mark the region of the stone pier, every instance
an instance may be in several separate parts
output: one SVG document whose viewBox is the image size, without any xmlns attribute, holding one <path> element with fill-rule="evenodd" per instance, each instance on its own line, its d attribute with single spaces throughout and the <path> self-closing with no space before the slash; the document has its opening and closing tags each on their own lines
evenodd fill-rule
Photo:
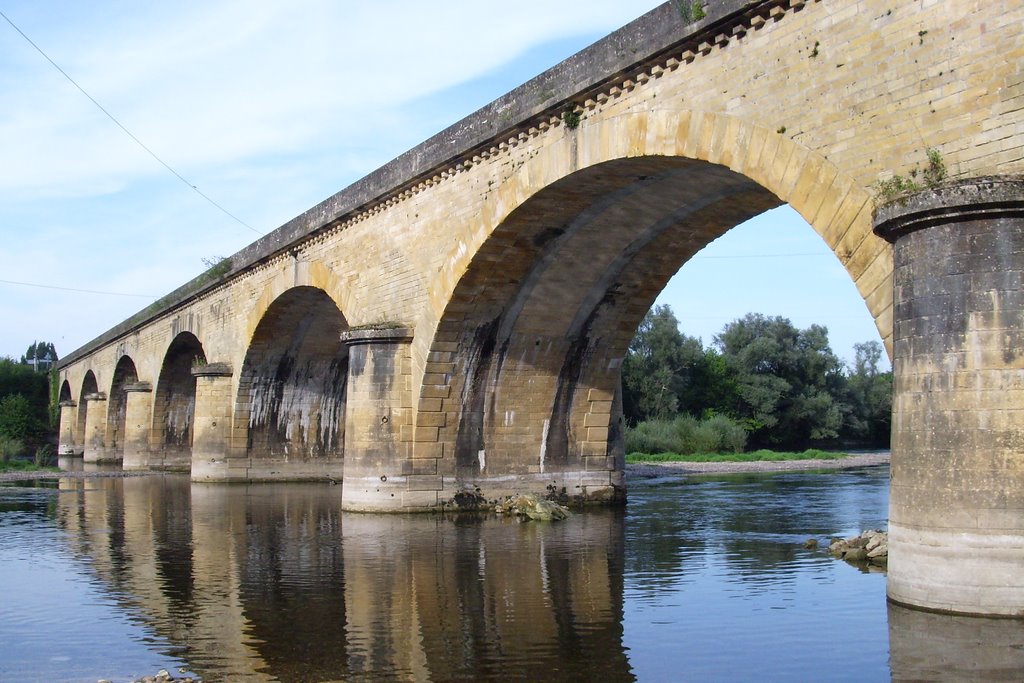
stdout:
<svg viewBox="0 0 1024 683">
<path fill-rule="evenodd" d="M 1024 405 L 1024 178 L 978 178 L 946 185 L 886 204 L 876 214 L 876 232 L 894 244 L 894 393 L 888 594 L 897 603 L 955 613 L 1024 616 Z"/>
</svg>

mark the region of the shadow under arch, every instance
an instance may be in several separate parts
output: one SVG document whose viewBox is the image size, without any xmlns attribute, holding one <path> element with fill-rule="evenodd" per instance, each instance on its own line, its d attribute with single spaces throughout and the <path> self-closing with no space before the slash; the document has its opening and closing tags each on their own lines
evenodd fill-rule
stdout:
<svg viewBox="0 0 1024 683">
<path fill-rule="evenodd" d="M 829 162 L 783 137 L 721 115 L 654 111 L 580 127 L 570 151 L 555 143 L 524 162 L 524 170 L 507 181 L 514 186 L 498 195 L 518 200 L 505 214 L 494 205 L 482 214 L 494 216 L 496 224 L 478 237 L 462 262 L 450 261 L 454 285 L 427 352 L 436 359 L 447 352 L 455 365 L 443 389 L 452 399 L 439 439 L 448 458 L 443 467 L 463 487 L 486 483 L 489 470 L 533 478 L 587 497 L 617 496 L 622 482 L 620 363 L 640 321 L 668 280 L 701 248 L 745 220 L 788 201 L 824 239 L 849 272 L 887 342 L 891 333 L 891 250 L 871 233 L 871 199 Z M 693 131 L 712 131 L 705 146 L 694 142 Z M 572 165 L 554 163 L 554 155 L 572 153 Z M 422 385 L 420 396 L 436 395 L 439 387 Z"/>
<path fill-rule="evenodd" d="M 59 391 L 58 397 L 58 401 L 62 402 L 67 401 L 71 401 L 73 400 L 70 383 L 67 379 L 64 379 L 61 384 Z"/>
<path fill-rule="evenodd" d="M 112 459 L 122 459 L 124 450 L 124 442 L 127 414 L 127 404 L 126 385 L 138 383 L 138 375 L 134 361 L 127 355 L 123 355 L 118 361 L 115 368 L 108 398 L 108 406 L 106 432 L 107 456 Z"/>
<path fill-rule="evenodd" d="M 58 394 L 58 402 L 60 414 L 58 445 L 58 456 L 75 455 L 77 451 L 76 444 L 77 415 L 74 409 L 75 404 L 69 380 L 65 378 L 61 382 Z"/>
<path fill-rule="evenodd" d="M 317 475 L 322 476 L 322 467 L 326 466 L 340 478 L 343 458 L 348 350 L 340 335 L 349 326 L 333 299 L 323 290 L 310 286 L 297 286 L 282 292 L 269 306 L 254 330 L 240 373 L 234 420 L 234 449 L 252 459 L 254 468 L 259 469 L 259 461 L 287 461 L 288 474 L 296 476 L 303 463 L 317 463 Z"/>
<path fill-rule="evenodd" d="M 150 447 L 152 453 L 150 466 L 158 469 L 190 471 L 196 389 L 196 383 L 191 371 L 194 363 L 206 363 L 206 355 L 198 338 L 190 332 L 181 332 L 170 343 L 164 357 L 155 392 Z"/>
<path fill-rule="evenodd" d="M 79 454 L 84 453 L 86 439 L 88 438 L 86 431 L 88 408 L 89 401 L 85 398 L 90 395 L 98 393 L 98 384 L 94 373 L 91 369 L 86 371 L 81 384 L 78 401 L 78 407 L 76 423 L 75 444 L 75 452 Z"/>
</svg>

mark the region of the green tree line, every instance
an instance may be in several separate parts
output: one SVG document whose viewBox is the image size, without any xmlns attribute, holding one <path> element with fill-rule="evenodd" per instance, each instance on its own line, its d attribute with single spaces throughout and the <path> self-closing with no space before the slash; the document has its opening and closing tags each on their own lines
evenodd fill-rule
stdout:
<svg viewBox="0 0 1024 683">
<path fill-rule="evenodd" d="M 743 429 L 747 435 L 746 447 L 801 450 L 809 447 L 880 448 L 889 447 L 892 375 L 879 369 L 884 349 L 877 340 L 855 345 L 855 362 L 846 367 L 829 346 L 827 328 L 816 324 L 799 330 L 786 318 L 751 314 L 727 324 L 708 347 L 681 332 L 678 320 L 668 305 L 655 306 L 644 318 L 623 362 L 623 404 L 627 425 L 634 428 L 642 423 L 673 423 L 690 435 L 703 428 L 707 440 L 711 432 L 720 433 L 723 450 L 735 450 L 736 436 L 729 434 L 723 416 Z M 679 416 L 689 416 L 691 423 Z"/>
<path fill-rule="evenodd" d="M 6 460 L 13 456 L 29 455 L 47 448 L 56 427 L 56 378 L 48 366 L 58 359 L 52 343 L 33 342 L 20 360 L 9 358 L 0 358 L 0 460 Z M 38 361 L 46 358 L 48 363 L 42 364 Z"/>
</svg>

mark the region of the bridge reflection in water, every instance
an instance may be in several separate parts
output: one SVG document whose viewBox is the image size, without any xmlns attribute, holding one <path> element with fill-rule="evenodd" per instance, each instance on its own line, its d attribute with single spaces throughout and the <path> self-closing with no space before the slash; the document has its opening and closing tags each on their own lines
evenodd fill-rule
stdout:
<svg viewBox="0 0 1024 683">
<path fill-rule="evenodd" d="M 792 672 L 805 648 L 821 649 L 821 643 L 764 632 L 759 645 L 738 647 L 720 631 L 743 628 L 701 607 L 700 594 L 713 589 L 699 577 L 683 595 L 670 577 L 660 575 L 645 583 L 637 577 L 665 560 L 653 535 L 665 536 L 680 555 L 670 571 L 702 571 L 683 538 L 713 546 L 729 561 L 735 587 L 762 575 L 785 572 L 795 559 L 788 543 L 775 558 L 759 550 L 741 554 L 732 542 L 764 535 L 743 522 L 754 507 L 759 522 L 793 535 L 780 516 L 786 505 L 808 510 L 827 499 L 844 508 L 850 491 L 819 493 L 815 484 L 737 480 L 747 502 L 730 513 L 714 503 L 731 495 L 721 484 L 685 488 L 693 508 L 671 508 L 664 492 L 640 491 L 628 509 L 588 512 L 562 524 L 538 525 L 491 518 L 342 514 L 337 488 L 322 484 L 199 485 L 176 476 L 61 480 L 55 517 L 74 553 L 87 560 L 110 596 L 170 648 L 166 655 L 188 663 L 207 680 L 284 681 L 369 680 L 575 680 L 630 681 L 662 674 L 715 674 L 716 680 L 740 680 L 759 665 L 743 659 L 793 659 L 780 668 Z M 888 606 L 888 664 L 893 680 L 1019 680 L 1024 668 L 1024 623 L 934 614 Z M 864 648 L 865 634 L 849 632 L 844 650 L 815 655 L 812 678 L 862 680 L 864 663 L 844 661 L 849 651 Z M 673 625 L 656 624 L 627 639 L 623 624 L 632 621 L 634 630 L 645 615 L 628 614 L 627 592 L 649 612 L 679 600 L 699 605 Z M 886 670 L 881 586 L 854 599 L 879 616 L 868 630 L 882 627 L 881 646 L 865 653 L 876 673 Z M 736 588 L 732 610 L 761 612 L 740 619 L 749 625 L 763 624 L 763 608 L 746 603 Z M 814 613 L 820 594 L 804 589 L 790 615 Z M 689 668 L 694 652 L 715 641 L 722 652 Z M 725 513 L 723 526 L 697 538 L 694 529 Z M 686 520 L 701 506 L 709 510 L 707 518 Z M 835 670 L 819 670 L 819 663 L 834 660 Z M 785 504 L 765 505 L 773 496 L 786 498 Z M 841 517 L 827 514 L 826 524 L 842 523 Z M 778 661 L 763 661 L 768 670 L 779 669 Z M 791 590 L 804 580 L 790 575 Z M 884 471 L 868 477 L 885 480 Z"/>
<path fill-rule="evenodd" d="M 633 680 L 622 642 L 623 512 L 611 510 L 577 517 L 571 525 L 529 525 L 507 520 L 414 516 L 342 515 L 337 487 L 314 484 L 264 485 L 192 485 L 186 475 L 94 480 L 64 479 L 61 489 L 78 489 L 82 495 L 59 495 L 57 517 L 76 553 L 84 555 L 118 601 L 138 615 L 157 635 L 182 649 L 174 653 L 210 680 L 443 680 L 493 678 L 541 680 L 557 674 L 571 680 Z"/>
</svg>

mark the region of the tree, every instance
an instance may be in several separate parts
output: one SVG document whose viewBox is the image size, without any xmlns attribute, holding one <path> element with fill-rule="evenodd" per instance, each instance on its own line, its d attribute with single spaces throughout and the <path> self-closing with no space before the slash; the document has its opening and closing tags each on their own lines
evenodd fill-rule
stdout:
<svg viewBox="0 0 1024 683">
<path fill-rule="evenodd" d="M 736 385 L 733 413 L 750 427 L 752 444 L 797 448 L 836 438 L 843 423 L 844 406 L 840 398 L 845 380 L 841 363 L 829 347 L 826 327 L 816 325 L 800 331 L 786 318 L 750 314 L 727 325 L 714 341 L 721 353 Z"/>
<path fill-rule="evenodd" d="M 0 437 L 24 441 L 36 436 L 38 432 L 38 421 L 28 400 L 21 394 L 9 394 L 0 400 Z"/>
<path fill-rule="evenodd" d="M 11 438 L 27 439 L 31 442 L 42 440 L 45 436 L 49 417 L 48 407 L 50 398 L 48 373 L 38 373 L 29 365 L 25 365 L 8 358 L 0 358 L 0 428 L 6 431 L 5 435 Z"/>
<path fill-rule="evenodd" d="M 34 405 L 39 404 L 45 408 L 48 401 L 48 383 L 46 374 L 36 374 L 30 366 L 18 363 L 9 358 L 0 358 L 0 398 L 12 394 L 22 394 Z"/>
<path fill-rule="evenodd" d="M 843 438 L 851 442 L 873 447 L 888 447 L 890 443 L 892 402 L 892 372 L 880 372 L 880 363 L 884 349 L 878 341 L 869 341 L 854 345 L 855 359 L 847 380 L 848 397 L 850 408 L 843 427 Z"/>
<path fill-rule="evenodd" d="M 700 340 L 680 333 L 678 320 L 668 305 L 653 307 L 645 316 L 624 359 L 622 371 L 624 410 L 627 421 L 632 424 L 649 419 L 669 419 L 678 413 L 681 395 L 686 391 L 688 382 L 701 362 L 704 352 Z"/>
<path fill-rule="evenodd" d="M 37 370 L 48 370 L 58 359 L 54 343 L 34 341 L 28 348 L 26 352 L 21 358 L 21 364 L 31 366 Z"/>
</svg>

